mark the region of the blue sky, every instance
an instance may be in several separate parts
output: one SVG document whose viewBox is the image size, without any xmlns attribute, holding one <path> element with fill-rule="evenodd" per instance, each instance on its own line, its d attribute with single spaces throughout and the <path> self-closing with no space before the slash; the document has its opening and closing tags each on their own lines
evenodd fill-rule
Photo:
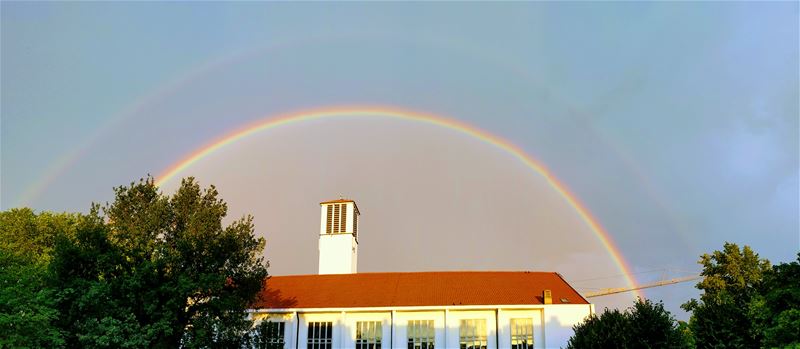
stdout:
<svg viewBox="0 0 800 349">
<path fill-rule="evenodd" d="M 695 270 L 697 256 L 730 241 L 749 245 L 773 261 L 790 261 L 800 249 L 798 173 L 798 6 L 797 2 L 751 3 L 183 3 L 54 3 L 2 2 L 2 15 L 0 205 L 4 209 L 24 204 L 39 210 L 86 211 L 90 202 L 110 200 L 113 187 L 162 170 L 210 140 L 265 116 L 328 105 L 357 104 L 389 105 L 451 116 L 507 139 L 544 163 L 580 198 L 616 240 L 624 255 L 639 272 L 663 268 Z M 467 142 L 400 126 L 385 133 L 386 139 L 442 138 L 455 149 L 473 149 Z M 692 294 L 691 284 L 653 290 L 647 295 L 677 302 Z M 395 204 L 383 196 L 351 189 L 377 206 Z M 318 188 L 332 196 L 349 185 L 344 179 Z M 429 221 L 457 216 L 461 206 L 455 202 Z M 329 198 L 288 191 L 274 195 L 293 195 L 311 203 Z M 294 171 L 316 172 L 313 154 Z M 428 151 L 418 148 L 408 159 L 434 160 Z M 271 161 L 280 167 L 294 156 L 291 149 Z M 457 152 L 449 154 L 456 168 L 471 160 Z M 352 160 L 355 169 L 370 165 L 369 153 Z M 429 176 L 445 181 L 459 173 L 442 170 Z M 498 165 L 485 178 L 516 170 Z M 371 180 L 395 183 L 412 180 L 404 176 Z M 245 192 L 225 198 L 229 201 L 249 202 Z M 366 128 L 353 137 L 384 137 Z M 271 207 L 252 206 L 241 209 L 256 215 Z M 501 206 L 497 220 L 517 219 Z M 324 146 L 326 136 L 308 142 Z M 274 172 L 272 180 L 291 181 Z M 500 200 L 513 208 L 516 198 Z M 217 178 L 198 170 L 193 175 Z M 446 206 L 446 198 L 430 197 Z M 389 262 L 384 269 L 400 269 Z M 660 277 L 644 273 L 642 279 Z"/>
</svg>

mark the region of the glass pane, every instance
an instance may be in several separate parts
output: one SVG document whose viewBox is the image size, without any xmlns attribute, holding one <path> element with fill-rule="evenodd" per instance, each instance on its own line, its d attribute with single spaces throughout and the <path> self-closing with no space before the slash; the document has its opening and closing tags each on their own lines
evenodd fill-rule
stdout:
<svg viewBox="0 0 800 349">
<path fill-rule="evenodd" d="M 435 335 L 435 331 L 434 327 L 433 320 L 429 320 L 427 326 L 427 337 L 431 343 L 433 342 Z"/>
<path fill-rule="evenodd" d="M 370 341 L 372 341 L 375 336 L 375 331 L 374 322 L 368 322 L 367 326 L 368 330 L 367 331 L 368 335 L 367 336 Z"/>
</svg>

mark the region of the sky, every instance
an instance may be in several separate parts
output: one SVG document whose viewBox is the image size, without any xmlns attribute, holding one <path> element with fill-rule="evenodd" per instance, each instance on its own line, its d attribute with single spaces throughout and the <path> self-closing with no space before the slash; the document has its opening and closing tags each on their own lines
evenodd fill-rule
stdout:
<svg viewBox="0 0 800 349">
<path fill-rule="evenodd" d="M 366 105 L 415 111 L 455 120 L 509 143 L 547 168 L 586 208 L 609 235 L 640 283 L 699 272 L 698 255 L 720 249 L 725 241 L 746 245 L 775 263 L 793 260 L 800 249 L 799 160 L 799 11 L 797 2 L 745 3 L 544 3 L 400 3 L 170 2 L 123 3 L 5 2 L 0 7 L 0 209 L 27 206 L 39 210 L 86 212 L 91 203 L 113 200 L 113 188 L 149 175 L 156 176 L 213 141 L 253 123 L 304 110 Z M 451 128 L 378 116 L 373 118 L 350 116 L 296 123 L 258 132 L 197 161 L 176 177 L 194 176 L 204 185 L 215 184 L 229 205 L 231 220 L 252 213 L 258 234 L 265 237 L 273 275 L 315 273 L 319 202 L 342 196 L 355 199 L 362 211 L 359 271 L 480 270 L 555 270 L 583 290 L 625 286 L 625 279 L 587 223 L 540 175 L 498 146 Z M 643 291 L 684 319 L 679 304 L 697 295 L 692 282 Z M 631 293 L 594 299 L 599 308 L 630 305 Z M 167 194 L 179 183 L 174 178 L 161 186 Z"/>
</svg>

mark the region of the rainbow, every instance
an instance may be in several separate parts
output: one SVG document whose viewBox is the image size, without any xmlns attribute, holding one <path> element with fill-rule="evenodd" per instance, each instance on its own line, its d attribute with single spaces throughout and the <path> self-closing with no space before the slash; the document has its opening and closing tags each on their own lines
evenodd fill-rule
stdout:
<svg viewBox="0 0 800 349">
<path fill-rule="evenodd" d="M 392 107 L 346 106 L 301 111 L 263 119 L 228 134 L 200 148 L 173 165 L 156 177 L 155 184 L 161 186 L 192 165 L 212 153 L 253 134 L 286 125 L 315 120 L 342 117 L 355 117 L 392 118 L 422 123 L 447 128 L 473 137 L 492 146 L 502 149 L 520 161 L 529 168 L 543 177 L 546 181 L 577 213 L 608 252 L 614 263 L 625 278 L 630 287 L 635 287 L 637 283 L 630 268 L 609 234 L 591 214 L 578 198 L 541 163 L 510 142 L 488 132 L 451 118 L 431 114 Z M 638 289 L 634 295 L 644 298 Z"/>
</svg>

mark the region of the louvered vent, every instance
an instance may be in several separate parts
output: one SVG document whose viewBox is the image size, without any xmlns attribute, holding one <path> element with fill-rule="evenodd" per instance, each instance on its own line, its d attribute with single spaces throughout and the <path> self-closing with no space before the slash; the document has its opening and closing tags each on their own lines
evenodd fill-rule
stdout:
<svg viewBox="0 0 800 349">
<path fill-rule="evenodd" d="M 341 214 L 340 205 L 336 204 L 338 205 L 333 205 L 334 207 L 334 220 L 333 233 L 339 233 L 340 231 L 340 216 Z"/>
<path fill-rule="evenodd" d="M 358 217 L 355 207 L 351 215 L 348 215 L 348 203 L 332 203 L 324 205 L 325 221 L 324 234 L 340 234 L 348 232 L 348 218 L 353 219 L 351 230 L 353 234 L 357 234 L 357 225 Z"/>
<path fill-rule="evenodd" d="M 347 224 L 347 207 L 345 204 L 341 204 L 341 209 L 342 211 L 340 225 L 340 231 L 338 232 L 342 233 L 346 232 Z"/>
<path fill-rule="evenodd" d="M 327 205 L 326 207 L 327 213 L 326 234 L 331 234 L 332 230 L 333 213 L 333 209 L 332 205 Z"/>
</svg>

